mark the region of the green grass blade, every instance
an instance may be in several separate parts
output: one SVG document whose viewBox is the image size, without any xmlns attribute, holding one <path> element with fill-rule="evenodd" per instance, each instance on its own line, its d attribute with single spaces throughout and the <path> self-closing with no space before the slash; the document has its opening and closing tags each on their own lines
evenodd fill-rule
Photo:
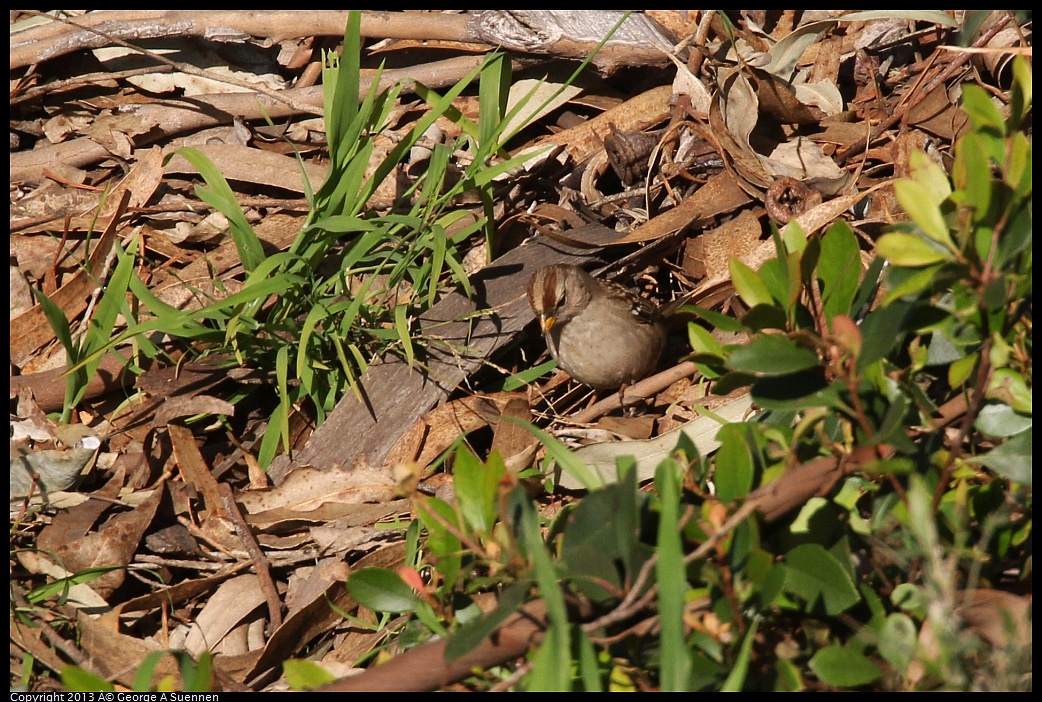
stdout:
<svg viewBox="0 0 1042 702">
<path fill-rule="evenodd" d="M 570 689 L 571 667 L 570 627 L 564 597 L 557 579 L 557 573 L 542 538 L 538 516 L 529 498 L 525 494 L 517 500 L 522 505 L 520 526 L 528 557 L 532 563 L 540 594 L 546 604 L 549 626 L 545 639 L 533 660 L 533 669 L 528 678 L 528 691 L 562 691 Z M 514 489 L 524 492 L 523 487 Z"/>
<path fill-rule="evenodd" d="M 248 271 L 252 271 L 266 257 L 260 241 L 246 219 L 227 181 L 211 160 L 196 149 L 186 147 L 175 152 L 190 162 L 205 180 L 208 187 L 196 186 L 196 193 L 202 200 L 216 209 L 227 218 L 231 226 L 230 232 L 237 249 L 243 267 Z"/>
<path fill-rule="evenodd" d="M 397 305 L 394 312 L 395 326 L 400 341 L 408 364 L 411 370 L 415 360 L 414 353 L 407 316 L 408 309 L 406 305 Z"/>
<path fill-rule="evenodd" d="M 661 462 L 656 470 L 655 483 L 661 507 L 656 553 L 658 557 L 655 565 L 656 579 L 659 588 L 658 605 L 660 626 L 661 686 L 662 691 L 682 692 L 688 690 L 691 670 L 691 660 L 684 636 L 684 608 L 687 585 L 680 534 L 677 526 L 680 521 L 680 490 L 677 473 L 679 467 L 671 460 Z"/>
</svg>

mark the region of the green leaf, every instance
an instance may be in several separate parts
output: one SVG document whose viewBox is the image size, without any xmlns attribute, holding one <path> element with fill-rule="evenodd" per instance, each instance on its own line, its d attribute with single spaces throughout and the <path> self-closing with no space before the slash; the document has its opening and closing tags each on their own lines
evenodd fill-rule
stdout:
<svg viewBox="0 0 1042 702">
<path fill-rule="evenodd" d="M 738 657 L 727 678 L 721 686 L 721 691 L 737 692 L 743 690 L 751 659 L 753 642 L 761 619 L 756 618 L 752 623 L 743 640 Z"/>
<path fill-rule="evenodd" d="M 371 567 L 362 569 L 351 574 L 347 582 L 348 593 L 360 604 L 378 612 L 392 612 L 397 613 L 414 611 L 419 603 L 419 599 L 410 586 L 406 584 L 398 574 L 388 569 Z"/>
<path fill-rule="evenodd" d="M 590 492 L 578 503 L 570 514 L 564 530 L 561 548 L 561 561 L 575 580 L 575 587 L 594 602 L 606 602 L 619 597 L 623 586 L 623 578 L 635 572 L 641 559 L 637 552 L 638 518 L 636 513 L 637 495 L 632 461 L 628 472 L 629 484 L 612 484 Z M 644 559 L 649 554 L 644 549 Z"/>
<path fill-rule="evenodd" d="M 948 369 L 948 381 L 952 388 L 956 388 L 960 387 L 969 380 L 973 371 L 976 367 L 979 359 L 979 354 L 973 353 L 952 362 Z"/>
<path fill-rule="evenodd" d="M 1032 433 L 1030 428 L 1011 437 L 994 449 L 985 454 L 972 458 L 972 462 L 984 464 L 989 468 L 1012 481 L 1032 487 Z"/>
<path fill-rule="evenodd" d="M 876 243 L 876 252 L 895 266 L 915 267 L 928 266 L 939 263 L 953 260 L 951 253 L 914 235 L 896 232 L 883 234 Z"/>
<path fill-rule="evenodd" d="M 414 352 L 410 330 L 407 315 L 408 309 L 406 305 L 403 304 L 395 306 L 394 314 L 395 322 L 395 328 L 398 338 L 402 345 L 408 366 L 412 368 L 414 361 Z"/>
<path fill-rule="evenodd" d="M 857 362 L 857 369 L 859 373 L 888 354 L 895 345 L 903 341 L 909 331 L 910 319 L 918 306 L 912 301 L 899 300 L 874 310 L 863 320 L 861 327 L 863 341 L 861 353 Z"/>
<path fill-rule="evenodd" d="M 741 325 L 747 332 L 758 332 L 764 330 L 788 329 L 789 320 L 785 311 L 778 304 L 771 304 L 759 304 L 750 308 L 741 318 Z"/>
<path fill-rule="evenodd" d="M 808 245 L 808 239 L 806 234 L 800 225 L 798 219 L 794 218 L 781 229 L 780 235 L 785 251 L 791 253 L 804 253 Z"/>
<path fill-rule="evenodd" d="M 601 681 L 601 667 L 597 658 L 597 652 L 585 631 L 580 627 L 575 627 L 575 632 L 577 639 L 577 645 L 579 653 L 579 669 L 582 680 L 583 690 L 587 692 L 604 692 L 603 685 Z"/>
<path fill-rule="evenodd" d="M 1005 403 L 987 403 L 982 407 L 974 424 L 977 430 L 990 437 L 1009 437 L 1031 428 L 1032 424 L 1031 416 L 1020 414 Z"/>
<path fill-rule="evenodd" d="M 1005 136 L 1005 123 L 999 110 L 993 101 L 989 93 L 979 86 L 972 84 L 963 84 L 961 106 L 969 118 L 975 130 L 989 132 L 997 136 Z"/>
<path fill-rule="evenodd" d="M 1010 368 L 1000 368 L 995 370 L 989 382 L 985 397 L 989 399 L 995 399 L 1009 404 L 1016 411 L 1029 416 L 1032 412 L 1032 392 L 1026 379 L 1022 374 Z"/>
<path fill-rule="evenodd" d="M 724 355 L 724 350 L 722 345 L 710 332 L 699 325 L 694 323 L 689 323 L 688 330 L 689 342 L 694 352 L 698 354 L 708 355 L 723 359 Z"/>
<path fill-rule="evenodd" d="M 557 572 L 543 542 L 538 515 L 534 506 L 522 487 L 518 486 L 514 491 L 521 514 L 520 524 L 515 527 L 519 532 L 526 552 L 533 566 L 540 593 L 546 603 L 549 629 L 543 642 L 533 658 L 533 668 L 526 681 L 528 691 L 561 691 L 570 689 L 571 661 L 570 627 L 563 593 L 558 583 Z"/>
<path fill-rule="evenodd" d="M 836 645 L 831 645 L 817 651 L 809 662 L 809 666 L 822 682 L 833 687 L 844 689 L 866 685 L 879 679 L 882 675 L 882 670 L 863 654 L 848 647 Z"/>
<path fill-rule="evenodd" d="M 766 285 L 758 274 L 738 259 L 732 258 L 729 261 L 729 269 L 734 287 L 744 302 L 750 307 L 760 304 L 773 304 L 773 299 Z"/>
<path fill-rule="evenodd" d="M 346 142 L 351 124 L 355 122 L 359 110 L 360 54 L 360 35 L 361 13 L 357 11 L 350 11 L 345 31 L 342 56 L 332 54 L 327 62 L 323 83 L 326 126 L 328 139 L 331 144 L 341 144 Z"/>
<path fill-rule="evenodd" d="M 821 367 L 784 376 L 757 379 L 753 384 L 751 391 L 755 403 L 764 409 L 783 411 L 804 410 L 815 407 L 846 408 L 843 399 L 844 387 L 841 381 L 829 384 Z"/>
<path fill-rule="evenodd" d="M 282 662 L 283 673 L 287 683 L 293 690 L 298 691 L 314 689 L 332 682 L 338 678 L 334 675 L 316 663 L 308 660 L 298 659 L 289 659 Z"/>
<path fill-rule="evenodd" d="M 113 335 L 118 317 L 126 303 L 128 289 L 135 275 L 136 255 L 140 237 L 136 236 L 129 242 L 126 252 L 116 243 L 117 263 L 104 287 L 93 318 L 83 342 L 82 353 L 87 354 L 106 348 Z M 87 379 L 94 377 L 101 360 L 101 356 L 96 356 L 85 364 L 82 369 Z M 85 383 L 79 387 L 67 404 L 72 407 L 78 405 L 87 389 Z"/>
<path fill-rule="evenodd" d="M 606 480 L 589 469 L 578 457 L 556 438 L 532 424 L 513 417 L 507 417 L 505 418 L 527 429 L 541 442 L 556 463 L 558 468 L 569 474 L 585 489 L 592 489 L 606 485 Z"/>
<path fill-rule="evenodd" d="M 800 346 L 783 334 L 763 334 L 755 337 L 746 344 L 738 347 L 730 355 L 727 360 L 728 367 L 736 371 L 751 373 L 759 377 L 772 376 L 781 376 L 817 367 L 820 363 L 817 354 L 810 349 Z"/>
<path fill-rule="evenodd" d="M 205 180 L 209 187 L 197 186 L 196 191 L 201 200 L 214 207 L 226 217 L 231 225 L 230 231 L 244 269 L 249 273 L 264 260 L 265 256 L 260 240 L 246 219 L 227 181 L 210 159 L 196 149 L 185 147 L 175 152 L 190 162 Z"/>
<path fill-rule="evenodd" d="M 1009 116 L 1006 124 L 1007 134 L 1019 129 L 1023 120 L 1031 109 L 1032 101 L 1032 69 L 1022 55 L 1016 55 L 1012 62 L 1013 84 L 1011 90 L 1009 108 Z"/>
<path fill-rule="evenodd" d="M 781 304 L 786 311 L 792 308 L 792 294 L 793 286 L 799 287 L 799 276 L 790 274 L 789 257 L 775 258 L 769 259 L 763 263 L 758 272 L 758 278 L 762 281 L 775 305 Z"/>
<path fill-rule="evenodd" d="M 529 587 L 517 582 L 504 588 L 500 596 L 495 609 L 487 615 L 469 622 L 456 631 L 446 644 L 445 654 L 446 659 L 450 661 L 458 659 L 473 650 L 505 622 L 523 603 Z"/>
<path fill-rule="evenodd" d="M 116 689 L 112 683 L 77 666 L 68 666 L 61 671 L 60 675 L 63 686 L 67 692 L 92 693 L 103 692 L 114 693 Z M 26 700 L 31 697 L 27 695 Z"/>
<path fill-rule="evenodd" d="M 460 510 L 467 524 L 476 531 L 486 533 L 491 531 L 496 519 L 496 510 L 499 482 L 506 476 L 506 469 L 497 451 L 484 464 L 473 454 L 468 446 L 461 442 L 455 456 L 453 481 Z"/>
<path fill-rule="evenodd" d="M 952 194 L 951 182 L 948 175 L 936 161 L 923 151 L 914 149 L 909 156 L 909 163 L 911 171 L 911 179 L 922 186 L 934 205 L 939 205 Z"/>
<path fill-rule="evenodd" d="M 971 132 L 957 142 L 956 149 L 956 159 L 961 162 L 966 174 L 966 182 L 962 184 L 960 204 L 973 210 L 975 223 L 982 223 L 990 234 L 990 225 L 995 221 L 995 215 L 991 211 L 995 188 L 990 176 L 991 160 L 987 150 L 987 142 L 989 138 L 977 132 Z M 982 258 L 987 258 L 987 249 L 978 252 Z M 990 235 L 985 238 L 990 246 Z"/>
<path fill-rule="evenodd" d="M 709 323 L 712 327 L 723 331 L 736 332 L 740 332 L 742 328 L 740 321 L 730 316 L 711 310 L 706 309 L 693 305 L 687 305 L 682 308 L 685 312 L 689 310 L 702 319 Z"/>
<path fill-rule="evenodd" d="M 833 616 L 838 615 L 859 601 L 860 597 L 848 573 L 834 556 L 818 544 L 805 544 L 796 547 L 786 554 L 785 561 L 787 590 L 803 599 L 808 604 L 808 610 L 812 611 L 820 604 L 828 615 Z"/>
<path fill-rule="evenodd" d="M 38 604 L 56 595 L 66 593 L 72 585 L 89 583 L 115 570 L 125 568 L 125 566 L 97 566 L 83 569 L 72 575 L 38 586 L 27 593 L 26 600 L 33 604 Z"/>
<path fill-rule="evenodd" d="M 748 494 L 752 487 L 754 478 L 754 466 L 744 425 L 740 424 L 729 424 L 723 426 L 717 434 L 717 440 L 722 443 L 717 452 L 716 464 L 717 468 L 714 479 L 718 497 L 726 504 L 743 497 Z"/>
<path fill-rule="evenodd" d="M 74 398 L 83 394 L 88 382 L 88 377 L 86 371 L 78 361 L 81 354 L 78 345 L 74 344 L 69 323 L 60 307 L 43 292 L 35 288 L 31 288 L 33 293 L 56 337 L 66 351 L 67 357 L 68 372 L 65 380 L 66 384 L 63 402 L 62 423 L 69 423 L 72 419 L 72 412 L 74 408 Z M 100 352 L 97 359 L 100 363 Z"/>
<path fill-rule="evenodd" d="M 827 320 L 831 320 L 838 315 L 849 315 L 854 311 L 851 307 L 858 289 L 861 270 L 860 259 L 860 252 L 857 240 L 849 226 L 841 222 L 832 226 L 821 239 L 821 251 L 817 265 L 817 273 L 823 284 L 822 297 Z"/>
<path fill-rule="evenodd" d="M 894 184 L 895 193 L 900 204 L 927 237 L 942 245 L 950 251 L 955 251 L 956 247 L 950 235 L 949 229 L 941 213 L 940 208 L 934 197 L 935 194 L 930 192 L 920 183 L 909 179 L 898 179 Z"/>
<path fill-rule="evenodd" d="M 499 389 L 505 392 L 510 392 L 526 386 L 542 377 L 556 368 L 557 364 L 553 359 L 543 363 L 520 371 L 512 374 L 505 378 Z"/>
<path fill-rule="evenodd" d="M 460 518 L 453 506 L 437 498 L 415 500 L 416 509 L 421 522 L 427 531 L 426 547 L 434 557 L 435 569 L 443 575 L 445 587 L 451 590 L 455 585 L 460 575 L 462 560 L 462 551 L 459 535 L 461 531 Z"/>
<path fill-rule="evenodd" d="M 213 690 L 214 684 L 213 655 L 208 651 L 204 651 L 198 656 L 198 661 L 194 660 L 188 651 L 175 651 L 171 653 L 178 662 L 184 685 L 184 692 L 207 692 Z"/>
<path fill-rule="evenodd" d="M 479 83 L 479 107 L 478 123 L 480 136 L 479 145 L 487 148 L 494 141 L 498 128 L 502 125 L 507 106 L 511 82 L 511 62 L 505 54 L 497 52 L 491 55 L 482 68 Z"/>
<path fill-rule="evenodd" d="M 907 670 L 914 656 L 917 645 L 918 632 L 912 619 L 905 614 L 899 612 L 895 612 L 888 615 L 878 643 L 879 653 L 897 670 Z"/>
</svg>

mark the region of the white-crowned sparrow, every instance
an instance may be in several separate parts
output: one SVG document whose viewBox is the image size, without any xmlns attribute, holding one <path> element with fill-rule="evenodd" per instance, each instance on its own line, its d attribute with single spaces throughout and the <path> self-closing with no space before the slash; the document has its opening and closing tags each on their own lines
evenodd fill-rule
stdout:
<svg viewBox="0 0 1042 702">
<path fill-rule="evenodd" d="M 636 382 L 655 370 L 666 339 L 666 332 L 658 307 L 624 287 L 597 279 L 574 265 L 557 264 L 542 268 L 532 276 L 527 291 L 530 303 L 537 315 L 550 353 L 572 377 L 597 389 L 613 389 Z"/>
</svg>

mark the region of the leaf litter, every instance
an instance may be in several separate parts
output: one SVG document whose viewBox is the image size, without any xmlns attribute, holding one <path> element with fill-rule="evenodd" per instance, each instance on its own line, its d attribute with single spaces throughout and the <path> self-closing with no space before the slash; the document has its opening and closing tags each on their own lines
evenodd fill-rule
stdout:
<svg viewBox="0 0 1042 702">
<path fill-rule="evenodd" d="M 413 508 L 404 493 L 437 478 L 445 451 L 465 435 L 474 446 L 488 445 L 506 413 L 559 427 L 587 402 L 583 390 L 559 378 L 510 390 L 484 376 L 520 376 L 540 359 L 540 340 L 527 336 L 501 353 L 416 423 L 388 426 L 390 457 L 341 461 L 334 454 L 292 470 L 273 488 L 254 460 L 274 393 L 255 390 L 276 381 L 251 369 L 218 371 L 202 383 L 185 382 L 203 361 L 176 350 L 164 363 L 132 367 L 137 387 L 120 372 L 100 371 L 74 417 L 106 441 L 76 483 L 49 484 L 34 467 L 28 487 L 12 488 L 12 643 L 55 673 L 71 661 L 130 689 L 138 665 L 153 651 L 176 648 L 214 653 L 215 679 L 224 689 L 279 689 L 278 664 L 289 657 L 311 657 L 342 670 L 381 644 L 384 635 L 352 624 L 341 612 L 372 620 L 348 596 L 342 583 L 351 570 L 373 564 L 393 568 L 404 563 L 401 521 Z M 639 15 L 665 43 L 609 45 L 592 68 L 507 144 L 512 153 L 541 150 L 541 158 L 499 178 L 494 256 L 519 245 L 530 233 L 524 212 L 564 210 L 617 230 L 616 269 L 650 285 L 661 299 L 695 290 L 695 302 L 725 312 L 735 304 L 726 262 L 732 255 L 754 267 L 772 247 L 765 234 L 784 180 L 784 206 L 810 232 L 844 216 L 867 243 L 902 215 L 890 181 L 908 172 L 908 152 L 919 147 L 941 159 L 967 124 L 957 105 L 959 81 L 995 83 L 1025 35 L 997 11 L 969 38 L 983 53 L 962 53 L 952 47 L 966 18 L 959 12 L 822 13 L 799 11 L 733 13 L 727 26 L 705 15 L 663 11 Z M 37 13 L 12 15 L 11 192 L 12 289 L 35 288 L 52 298 L 76 330 L 86 329 L 98 289 L 110 274 L 112 249 L 140 234 L 144 247 L 137 274 L 163 303 L 184 311 L 239 290 L 245 277 L 234 247 L 193 189 L 196 170 L 172 151 L 194 143 L 233 183 L 236 198 L 270 253 L 285 251 L 306 221 L 308 203 L 298 155 L 312 187 L 319 187 L 327 168 L 316 49 L 339 45 L 347 13 L 308 13 L 323 33 L 292 36 L 300 12 L 257 13 L 256 26 L 215 13 L 189 13 L 194 20 L 235 24 L 220 40 L 174 29 L 161 12 L 97 13 L 72 16 L 72 22 L 127 28 L 119 35 L 151 56 L 173 51 L 165 64 Z M 363 50 L 366 82 L 380 59 L 392 61 L 385 78 L 413 77 L 431 87 L 448 86 L 463 76 L 474 52 L 489 52 L 498 24 L 515 18 L 488 12 L 478 36 L 451 13 L 391 13 L 402 35 Z M 12 394 L 21 400 L 11 424 L 61 409 L 61 396 L 44 402 L 67 358 L 38 305 L 12 309 Z M 706 400 L 687 379 L 647 391 L 647 414 L 657 420 L 649 440 L 594 445 L 599 463 L 646 450 L 650 468 L 670 431 L 708 431 L 667 421 L 666 410 L 679 396 L 689 418 Z M 514 71 L 549 85 L 576 65 L 553 43 L 515 45 Z M 252 558 L 221 501 L 221 486 L 230 486 L 276 582 L 266 595 Z M 425 112 L 424 104 L 404 90 L 376 149 L 386 153 Z M 600 161 L 613 134 L 653 135 L 652 149 L 623 164 Z M 373 212 L 390 209 L 408 175 L 435 152 L 428 148 L 418 162 L 400 165 L 366 205 Z M 296 408 L 288 420 L 295 449 L 306 445 L 317 417 L 307 408 Z M 35 435 L 18 440 L 22 455 L 70 449 Z M 514 441 L 509 451 L 526 465 L 536 458 L 528 443 Z M 470 238 L 477 265 L 488 265 L 486 241 Z M 474 97 L 463 95 L 456 102 L 461 113 L 474 115 Z M 263 82 L 265 94 L 243 93 L 242 80 Z M 70 37 L 90 48 L 67 54 L 60 42 Z M 482 203 L 462 201 L 459 210 L 483 217 Z M 572 38 L 585 56 L 600 39 Z M 49 598 L 41 588 L 64 580 L 70 585 Z M 531 88 L 520 79 L 509 93 L 513 101 Z M 74 504 L 61 501 L 71 487 L 86 499 Z M 47 622 L 56 612 L 80 632 Z M 55 680 L 43 674 L 32 689 L 46 690 Z M 702 156 L 688 155 L 692 142 L 705 145 Z M 273 624 L 271 596 L 283 611 Z M 155 675 L 177 673 L 167 661 Z"/>
</svg>

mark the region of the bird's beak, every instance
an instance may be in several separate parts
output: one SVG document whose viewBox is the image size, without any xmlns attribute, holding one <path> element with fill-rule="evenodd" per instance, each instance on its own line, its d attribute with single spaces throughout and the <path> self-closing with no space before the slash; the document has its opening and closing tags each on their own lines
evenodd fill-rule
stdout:
<svg viewBox="0 0 1042 702">
<path fill-rule="evenodd" d="M 540 315 L 539 318 L 541 329 L 544 334 L 549 333 L 556 320 L 554 316 L 550 315 Z"/>
</svg>

